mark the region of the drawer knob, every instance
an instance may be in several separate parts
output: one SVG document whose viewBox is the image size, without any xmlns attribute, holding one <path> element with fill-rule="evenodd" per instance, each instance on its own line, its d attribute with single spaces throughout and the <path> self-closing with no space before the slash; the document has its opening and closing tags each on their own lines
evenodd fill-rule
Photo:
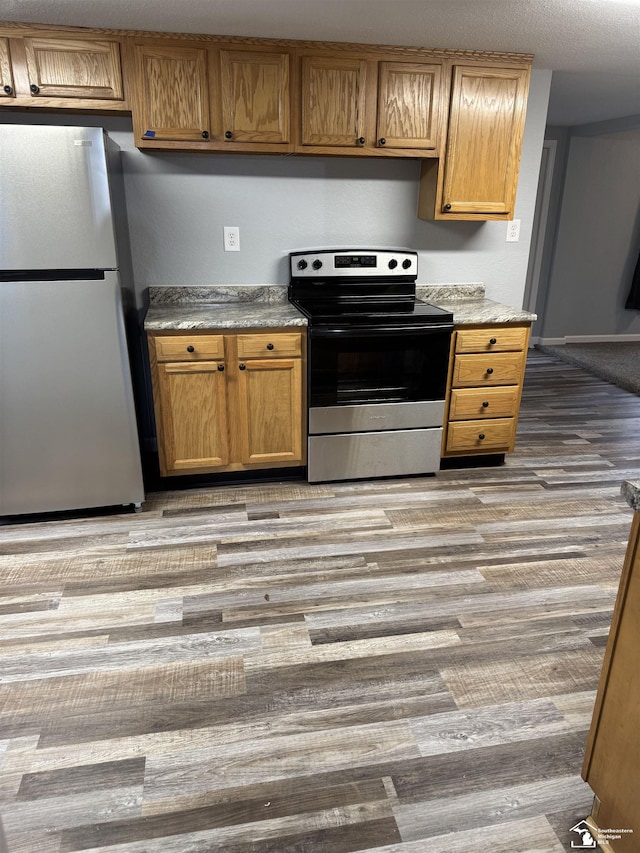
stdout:
<svg viewBox="0 0 640 853">
<path fill-rule="evenodd" d="M 485 435 L 484 433 L 480 433 L 478 436 L 479 441 L 480 440 L 484 440 L 485 439 Z"/>
<path fill-rule="evenodd" d="M 192 353 L 196 350 L 195 349 L 193 345 L 188 345 L 186 349 L 187 349 L 187 352 Z"/>
<path fill-rule="evenodd" d="M 487 368 L 486 373 L 488 375 L 489 375 L 493 374 L 494 370 L 494 369 L 490 367 L 491 368 Z"/>
<path fill-rule="evenodd" d="M 244 363 L 240 363 L 239 366 L 239 370 L 243 371 L 246 370 L 246 366 Z"/>
<path fill-rule="evenodd" d="M 268 343 L 266 346 L 267 350 L 271 350 L 270 351 L 274 349 L 274 347 L 273 343 Z"/>
<path fill-rule="evenodd" d="M 202 131 L 201 135 L 203 139 L 208 139 L 209 137 L 209 132 L 205 130 L 203 131 Z"/>
<path fill-rule="evenodd" d="M 364 137 L 359 137 L 357 140 L 358 145 L 362 146 L 364 145 L 366 140 L 365 139 Z"/>
<path fill-rule="evenodd" d="M 497 339 L 494 337 L 492 337 L 489 342 L 491 345 L 495 345 L 497 343 Z"/>
<path fill-rule="evenodd" d="M 380 146 L 384 146 L 386 143 L 386 138 L 382 137 L 379 140 L 379 144 Z"/>
<path fill-rule="evenodd" d="M 484 401 L 483 403 L 482 401 L 482 407 L 485 408 L 489 407 L 489 403 L 488 401 Z"/>
<path fill-rule="evenodd" d="M 232 139 L 233 137 L 233 133 L 229 130 L 227 130 L 224 135 L 226 139 Z"/>
<path fill-rule="evenodd" d="M 39 87 L 35 84 L 31 84 L 30 86 L 30 90 L 33 95 L 37 95 L 40 91 Z"/>
<path fill-rule="evenodd" d="M 10 95 L 13 93 L 12 87 L 10 85 L 5 85 L 3 88 L 3 92 L 4 90 L 5 94 Z"/>
<path fill-rule="evenodd" d="M 217 370 L 221 372 L 222 372 L 225 370 L 225 366 L 222 364 L 218 364 L 217 366 Z"/>
</svg>

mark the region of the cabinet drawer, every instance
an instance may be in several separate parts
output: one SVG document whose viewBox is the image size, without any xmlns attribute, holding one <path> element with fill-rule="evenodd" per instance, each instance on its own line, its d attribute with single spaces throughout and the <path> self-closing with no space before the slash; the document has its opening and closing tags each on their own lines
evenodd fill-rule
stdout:
<svg viewBox="0 0 640 853">
<path fill-rule="evenodd" d="M 456 355 L 454 365 L 452 387 L 464 387 L 504 385 L 517 385 L 521 382 L 524 372 L 525 356 L 523 352 L 517 353 L 505 352 L 507 353 L 470 354 Z"/>
<path fill-rule="evenodd" d="M 458 329 L 456 339 L 456 353 L 474 353 L 491 352 L 520 351 L 524 349 L 527 341 L 528 328 L 514 327 L 494 328 L 488 327 L 484 329 Z"/>
<path fill-rule="evenodd" d="M 155 337 L 156 357 L 158 362 L 173 361 L 194 361 L 220 359 L 224 359 L 224 337 L 220 335 L 195 335 L 159 336 Z"/>
<path fill-rule="evenodd" d="M 503 418 L 501 419 L 451 422 L 448 426 L 446 448 L 447 452 L 466 452 L 507 451 L 512 449 L 515 437 L 516 418 Z"/>
<path fill-rule="evenodd" d="M 454 389 L 451 394 L 449 420 L 470 420 L 474 419 L 514 417 L 517 413 L 519 386 L 513 385 L 511 386 L 481 389 L 472 388 L 466 389 Z"/>
<path fill-rule="evenodd" d="M 301 334 L 297 333 L 253 334 L 237 335 L 237 347 L 238 357 L 242 359 L 255 358 L 262 358 L 290 356 L 301 356 Z"/>
</svg>

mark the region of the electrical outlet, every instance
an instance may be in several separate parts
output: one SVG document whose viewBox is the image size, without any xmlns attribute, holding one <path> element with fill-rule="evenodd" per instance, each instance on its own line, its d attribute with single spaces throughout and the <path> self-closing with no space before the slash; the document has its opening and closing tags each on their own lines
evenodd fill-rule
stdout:
<svg viewBox="0 0 640 853">
<path fill-rule="evenodd" d="M 519 241 L 520 233 L 520 229 L 521 219 L 515 219 L 507 222 L 507 229 L 506 242 L 515 242 Z"/>
<path fill-rule="evenodd" d="M 240 247 L 239 226 L 223 226 L 224 240 L 224 251 L 240 251 Z"/>
</svg>

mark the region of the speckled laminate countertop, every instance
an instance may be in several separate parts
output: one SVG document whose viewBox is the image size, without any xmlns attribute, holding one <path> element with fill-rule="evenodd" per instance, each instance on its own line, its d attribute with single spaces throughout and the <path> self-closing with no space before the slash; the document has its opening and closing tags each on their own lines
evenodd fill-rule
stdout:
<svg viewBox="0 0 640 853">
<path fill-rule="evenodd" d="M 537 315 L 508 305 L 491 300 L 485 297 L 485 287 L 481 284 L 474 285 L 416 285 L 416 294 L 418 298 L 427 301 L 452 312 L 455 325 L 489 324 L 508 323 L 530 323 L 537 319 Z"/>
<path fill-rule="evenodd" d="M 149 291 L 150 302 L 144 325 L 147 331 L 241 328 L 305 327 L 308 321 L 287 301 L 287 287 L 282 285 L 264 285 L 266 286 L 152 287 Z M 452 312 L 455 325 L 534 322 L 536 315 L 486 298 L 484 284 L 417 285 L 416 294 L 419 299 L 430 302 Z"/>
<path fill-rule="evenodd" d="M 152 287 L 149 292 L 150 302 L 144 324 L 145 331 L 193 330 L 237 328 L 258 328 L 303 327 L 307 326 L 307 319 L 287 301 L 287 286 L 271 286 L 233 287 Z"/>
</svg>

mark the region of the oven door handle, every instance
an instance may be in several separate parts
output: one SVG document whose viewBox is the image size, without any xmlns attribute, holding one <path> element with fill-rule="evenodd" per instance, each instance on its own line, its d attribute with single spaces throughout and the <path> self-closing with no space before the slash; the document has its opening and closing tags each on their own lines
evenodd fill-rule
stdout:
<svg viewBox="0 0 640 853">
<path fill-rule="evenodd" d="M 311 337 L 347 337 L 351 338 L 375 335 L 389 336 L 394 335 L 426 335 L 437 333 L 453 331 L 453 323 L 443 324 L 415 325 L 402 325 L 392 326 L 378 325 L 370 326 L 366 325 L 342 326 L 308 326 L 308 332 Z"/>
</svg>

